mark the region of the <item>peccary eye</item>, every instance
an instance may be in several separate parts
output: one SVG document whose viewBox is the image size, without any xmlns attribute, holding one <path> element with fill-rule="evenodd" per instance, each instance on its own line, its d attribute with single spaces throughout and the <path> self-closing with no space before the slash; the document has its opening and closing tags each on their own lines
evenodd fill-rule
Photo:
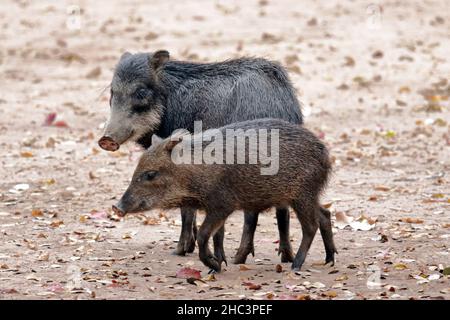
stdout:
<svg viewBox="0 0 450 320">
<path fill-rule="evenodd" d="M 150 181 L 154 179 L 158 174 L 158 172 L 156 171 L 147 171 L 142 174 L 141 179 L 144 181 Z"/>
<path fill-rule="evenodd" d="M 149 105 L 134 105 L 132 108 L 133 112 L 138 113 L 142 113 L 147 111 L 151 108 L 150 107 Z"/>
</svg>

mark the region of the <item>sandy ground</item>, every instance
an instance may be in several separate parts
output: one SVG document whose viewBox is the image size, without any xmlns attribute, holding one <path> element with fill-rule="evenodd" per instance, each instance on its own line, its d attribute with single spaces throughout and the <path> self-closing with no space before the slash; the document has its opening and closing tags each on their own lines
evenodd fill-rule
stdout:
<svg viewBox="0 0 450 320">
<path fill-rule="evenodd" d="M 449 269 L 450 265 L 450 115 L 449 111 L 450 39 L 450 21 L 447 1 L 369 2 L 309 1 L 62 1 L 0 1 L 0 244 L 0 299 L 7 299 L 232 299 L 450 299 Z M 304 102 L 307 126 L 322 137 L 330 148 L 334 161 L 334 175 L 323 201 L 333 212 L 335 239 L 339 252 L 335 267 L 323 266 L 324 252 L 320 237 L 316 238 L 301 273 L 291 274 L 289 264 L 277 268 L 277 228 L 273 212 L 262 214 L 256 234 L 256 256 L 249 258 L 245 266 L 228 265 L 223 272 L 211 279 L 195 253 L 184 257 L 170 255 L 179 237 L 180 219 L 178 212 L 152 212 L 118 221 L 109 219 L 110 208 L 126 187 L 140 152 L 135 146 L 128 146 L 113 154 L 100 150 L 96 143 L 108 114 L 108 87 L 117 58 L 125 51 L 151 51 L 168 48 L 173 58 L 200 61 L 216 61 L 242 55 L 261 56 L 280 61 L 288 67 L 300 99 Z M 236 212 L 226 224 L 225 248 L 230 262 L 238 246 L 242 227 L 242 214 Z M 187 267 L 199 270 L 204 280 L 191 283 L 176 277 L 177 271 Z M 301 233 L 297 220 L 292 216 L 291 232 L 294 249 L 298 246 Z M 42 125 L 50 113 L 57 113 L 56 121 L 50 126 Z M 72 3 L 82 9 L 79 15 Z"/>
</svg>

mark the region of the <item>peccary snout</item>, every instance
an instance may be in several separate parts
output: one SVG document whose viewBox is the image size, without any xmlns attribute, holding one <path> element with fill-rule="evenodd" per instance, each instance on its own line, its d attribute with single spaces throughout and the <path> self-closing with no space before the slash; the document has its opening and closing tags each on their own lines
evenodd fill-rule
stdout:
<svg viewBox="0 0 450 320">
<path fill-rule="evenodd" d="M 112 208 L 113 212 L 117 214 L 118 216 L 123 217 L 128 213 L 135 211 L 135 205 L 133 205 L 133 199 L 131 196 L 129 191 L 127 190 L 123 195 L 116 205 L 113 205 Z"/>
<path fill-rule="evenodd" d="M 107 151 L 117 151 L 120 147 L 120 146 L 114 139 L 109 136 L 104 136 L 99 139 L 98 143 L 101 148 Z"/>
<path fill-rule="evenodd" d="M 112 208 L 113 212 L 117 214 L 117 215 L 121 217 L 125 216 L 126 213 L 124 211 L 120 206 L 118 203 L 117 205 L 113 205 Z"/>
<path fill-rule="evenodd" d="M 112 206 L 112 210 L 118 215 L 122 217 L 129 213 L 135 213 L 144 211 L 149 209 L 149 206 L 145 198 L 140 197 L 135 195 L 137 191 L 139 194 L 139 190 L 130 190 L 134 188 L 129 188 L 123 195 L 117 204 Z"/>
</svg>

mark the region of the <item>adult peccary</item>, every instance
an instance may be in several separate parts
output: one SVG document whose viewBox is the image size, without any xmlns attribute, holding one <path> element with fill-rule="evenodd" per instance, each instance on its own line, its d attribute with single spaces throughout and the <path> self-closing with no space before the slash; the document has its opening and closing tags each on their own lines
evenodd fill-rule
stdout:
<svg viewBox="0 0 450 320">
<path fill-rule="evenodd" d="M 283 119 L 292 123 L 302 124 L 302 117 L 300 106 L 293 88 L 284 69 L 277 63 L 259 58 L 242 58 L 216 63 L 195 63 L 169 60 L 169 53 L 165 51 L 158 51 L 153 54 L 142 53 L 136 54 L 125 53 L 117 64 L 111 85 L 110 116 L 103 136 L 99 141 L 99 146 L 108 151 L 115 151 L 126 141 L 135 141 L 147 149 L 151 144 L 151 137 L 154 133 L 162 137 L 168 137 L 174 129 L 183 128 L 192 131 L 195 120 L 201 120 L 204 129 L 218 127 L 235 122 L 267 117 Z M 182 229 L 176 253 L 180 255 L 194 251 L 197 228 L 195 220 L 195 210 L 188 207 L 181 207 Z M 244 263 L 249 253 L 254 254 L 253 237 L 258 217 L 257 213 L 246 213 L 243 236 L 239 249 L 235 257 L 235 263 Z M 280 236 L 279 253 L 283 262 L 292 261 L 293 256 L 289 238 L 289 215 L 287 207 L 279 207 L 276 212 Z M 219 243 L 223 230 L 215 236 Z"/>
<path fill-rule="evenodd" d="M 220 271 L 222 259 L 209 251 L 208 242 L 210 236 L 216 234 L 223 226 L 227 217 L 234 211 L 243 210 L 248 214 L 257 214 L 272 207 L 293 207 L 302 226 L 302 242 L 292 265 L 293 270 L 300 270 L 319 225 L 326 251 L 326 262 L 334 261 L 335 248 L 329 215 L 324 215 L 319 204 L 319 197 L 326 184 L 331 168 L 328 152 L 323 143 L 306 128 L 280 120 L 270 119 L 261 119 L 232 124 L 192 136 L 185 130 L 178 130 L 169 138 L 160 141 L 156 136 L 152 147 L 142 155 L 128 188 L 113 210 L 123 215 L 127 213 L 159 208 L 167 209 L 183 206 L 204 210 L 206 215 L 197 235 L 200 260 L 214 271 Z M 213 162 L 204 159 L 198 164 L 192 163 L 191 145 L 198 145 L 216 156 L 220 155 L 220 159 Z M 263 156 L 269 153 L 277 162 L 276 171 L 263 175 Z M 257 139 L 247 139 L 246 143 L 235 146 L 235 135 L 239 139 L 253 136 L 257 134 Z M 236 161 L 239 152 L 244 153 L 245 162 Z M 211 150 L 212 141 L 222 141 Z M 177 155 L 181 153 L 187 161 L 182 162 Z M 226 154 L 228 161 L 221 161 Z M 229 142 L 232 148 L 227 150 Z M 228 157 L 230 150 L 232 158 Z"/>
</svg>

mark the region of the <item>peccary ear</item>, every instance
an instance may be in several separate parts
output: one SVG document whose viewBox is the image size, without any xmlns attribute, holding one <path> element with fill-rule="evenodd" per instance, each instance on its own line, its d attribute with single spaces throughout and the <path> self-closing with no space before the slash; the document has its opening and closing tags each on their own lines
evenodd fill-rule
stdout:
<svg viewBox="0 0 450 320">
<path fill-rule="evenodd" d="M 160 144 L 163 140 L 163 139 L 155 134 L 152 135 L 151 144 L 152 146 L 156 146 Z"/>
<path fill-rule="evenodd" d="M 168 141 L 165 146 L 166 150 L 170 152 L 175 146 L 183 140 L 183 137 L 190 136 L 190 132 L 188 130 L 184 129 L 176 129 L 168 139 Z"/>
<path fill-rule="evenodd" d="M 152 55 L 149 56 L 149 62 L 151 67 L 155 70 L 156 70 L 166 63 L 169 60 L 170 56 L 169 52 L 165 50 L 160 50 L 158 51 L 157 51 Z"/>
<path fill-rule="evenodd" d="M 125 52 L 125 54 L 124 52 L 120 58 L 120 60 L 122 60 L 132 55 L 130 52 Z"/>
</svg>

